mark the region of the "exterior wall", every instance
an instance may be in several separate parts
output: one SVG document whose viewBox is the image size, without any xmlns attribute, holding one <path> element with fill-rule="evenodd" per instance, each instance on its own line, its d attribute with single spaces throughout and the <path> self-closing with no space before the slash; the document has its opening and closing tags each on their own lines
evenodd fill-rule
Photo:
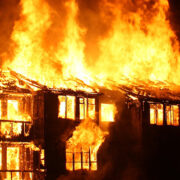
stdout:
<svg viewBox="0 0 180 180">
<path fill-rule="evenodd" d="M 141 140 L 142 136 L 141 107 L 139 102 L 134 102 L 129 100 L 126 95 L 114 93 L 116 98 L 109 98 L 115 102 L 117 108 L 117 112 L 115 118 L 115 122 L 110 124 L 109 129 L 109 135 L 106 137 L 105 141 L 101 146 L 98 152 L 98 160 L 99 168 L 100 172 L 97 172 L 97 177 L 100 179 L 106 178 L 109 179 L 140 179 L 141 174 L 142 152 L 142 142 Z"/>
<path fill-rule="evenodd" d="M 179 173 L 180 163 L 180 130 L 180 126 L 175 126 L 167 125 L 166 123 L 166 119 L 165 110 L 163 114 L 164 120 L 163 125 L 154 125 L 150 124 L 150 107 L 149 103 L 145 100 L 142 115 L 143 113 L 143 131 L 142 135 L 143 143 L 143 150 L 144 154 L 143 158 L 144 162 L 144 171 L 145 171 L 147 175 L 147 179 L 179 179 L 180 177 Z M 170 104 L 178 104 L 178 102 L 168 102 L 158 101 L 160 102 L 155 101 L 155 103 Z"/>
</svg>

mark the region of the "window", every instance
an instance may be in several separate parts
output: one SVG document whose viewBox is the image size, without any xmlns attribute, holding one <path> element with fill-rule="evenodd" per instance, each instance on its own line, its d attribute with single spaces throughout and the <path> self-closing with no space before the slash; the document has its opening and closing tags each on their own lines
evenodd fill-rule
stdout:
<svg viewBox="0 0 180 180">
<path fill-rule="evenodd" d="M 73 152 L 69 151 L 71 150 L 66 149 L 66 169 L 70 171 L 83 169 L 92 170 L 97 170 L 97 153 L 95 152 L 91 152 L 91 149 L 84 149 L 81 148 L 77 150 Z"/>
<path fill-rule="evenodd" d="M 101 107 L 101 121 L 104 122 L 114 122 L 114 118 L 116 110 L 116 108 L 114 104 L 103 104 L 102 102 Z"/>
<path fill-rule="evenodd" d="M 150 124 L 163 125 L 163 104 L 150 104 Z"/>
<path fill-rule="evenodd" d="M 59 109 L 58 116 L 59 118 L 68 119 L 75 119 L 75 109 L 77 108 L 78 114 L 80 120 L 85 120 L 83 119 L 87 118 L 95 119 L 96 114 L 95 107 L 95 98 L 90 98 L 78 97 L 77 100 L 78 98 L 77 107 L 76 105 L 76 97 L 74 96 L 70 96 L 60 95 L 59 97 L 58 95 L 59 103 Z"/>
<path fill-rule="evenodd" d="M 33 166 L 33 152 L 31 148 L 28 147 L 32 144 L 28 143 L 26 144 L 17 145 L 13 144 L 1 144 L 0 151 L 0 177 L 2 177 L 2 179 L 30 179 L 32 178 Z"/>
<path fill-rule="evenodd" d="M 7 170 L 18 170 L 20 169 L 19 164 L 20 166 L 19 150 L 19 147 L 7 147 Z M 13 174 L 13 178 L 14 177 L 18 179 L 20 178 L 19 174 L 20 176 L 19 172 L 14 172 Z M 7 179 L 11 179 L 10 173 L 7 174 Z"/>
<path fill-rule="evenodd" d="M 82 120 L 86 118 L 87 112 L 87 98 L 79 98 L 79 116 L 80 120 Z"/>
<path fill-rule="evenodd" d="M 179 106 L 177 105 L 167 105 L 166 108 L 166 117 L 167 125 L 171 125 L 178 126 L 179 124 Z"/>
<path fill-rule="evenodd" d="M 18 101 L 16 100 L 8 100 L 7 113 L 7 119 L 10 120 L 20 120 L 19 110 L 17 109 L 19 109 L 18 105 Z"/>
<path fill-rule="evenodd" d="M 4 136 L 7 138 L 9 138 L 13 136 L 17 136 L 21 134 L 25 135 L 23 136 L 28 136 L 29 134 L 30 129 L 31 125 L 31 119 L 30 115 L 20 111 L 26 106 L 27 101 L 26 103 L 22 103 L 22 99 L 15 100 L 15 99 L 12 100 L 2 99 L 0 101 L 0 135 Z"/>
<path fill-rule="evenodd" d="M 59 102 L 59 110 L 58 117 L 61 118 L 73 119 L 74 121 L 75 117 L 75 96 L 58 96 Z"/>
<path fill-rule="evenodd" d="M 83 120 L 88 117 L 88 118 L 95 119 L 95 98 L 88 98 L 80 97 L 79 100 L 79 116 L 80 120 Z"/>
<path fill-rule="evenodd" d="M 87 99 L 88 101 L 88 117 L 92 119 L 95 119 L 95 99 L 93 98 L 89 98 Z"/>
<path fill-rule="evenodd" d="M 43 149 L 41 149 L 40 154 L 40 167 L 41 171 L 44 171 L 45 167 L 45 150 Z"/>
<path fill-rule="evenodd" d="M 163 114 L 164 114 L 163 104 L 150 104 L 150 124 L 163 125 L 163 121 L 164 117 L 167 125 L 179 126 L 179 105 L 164 105 L 165 107 L 165 118 Z"/>
</svg>

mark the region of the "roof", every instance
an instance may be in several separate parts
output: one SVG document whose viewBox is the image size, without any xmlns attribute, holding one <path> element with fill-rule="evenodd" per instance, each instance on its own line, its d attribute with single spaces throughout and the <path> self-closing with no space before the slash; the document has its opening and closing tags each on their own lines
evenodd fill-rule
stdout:
<svg viewBox="0 0 180 180">
<path fill-rule="evenodd" d="M 158 101 L 180 101 L 180 86 L 174 84 L 166 83 L 168 82 L 155 81 L 155 82 L 148 80 L 150 81 L 145 82 L 137 81 L 126 81 L 129 82 L 123 85 L 119 85 L 118 87 L 121 91 L 125 93 L 130 97 L 135 97 L 141 100 Z"/>
<path fill-rule="evenodd" d="M 180 103 L 180 86 L 179 86 L 165 82 L 156 81 L 154 82 L 149 80 L 145 82 L 140 81 L 135 79 L 131 80 L 126 78 L 122 78 L 119 82 L 121 83 L 117 84 L 116 82 L 110 81 L 109 82 L 112 91 L 114 90 L 118 90 L 125 94 L 126 95 L 131 99 L 147 100 L 152 101 L 171 101 Z M 93 91 L 80 90 L 76 89 L 50 88 L 35 81 L 27 78 L 24 76 L 10 69 L 5 71 L 4 70 L 0 70 L 0 90 L 4 92 L 30 93 L 34 91 L 38 91 L 38 90 L 46 92 L 51 92 L 56 94 L 69 95 L 73 95 L 94 96 L 102 94 L 98 92 L 94 88 L 89 86 L 85 84 L 79 80 L 74 80 L 81 86 L 83 86 L 92 90 Z M 99 88 L 99 89 L 101 93 L 101 88 Z"/>
<path fill-rule="evenodd" d="M 22 93 L 31 93 L 35 91 L 51 92 L 56 94 L 73 95 L 93 96 L 95 96 L 99 94 L 101 94 L 94 90 L 94 88 L 89 86 L 85 84 L 80 80 L 73 80 L 77 83 L 76 84 L 82 87 L 84 86 L 85 88 L 83 89 L 87 89 L 90 91 L 80 90 L 77 87 L 77 90 L 61 88 L 50 88 L 44 85 L 43 85 L 36 81 L 30 79 L 10 69 L 6 70 L 0 70 L 0 89 L 4 94 L 4 92 Z"/>
</svg>

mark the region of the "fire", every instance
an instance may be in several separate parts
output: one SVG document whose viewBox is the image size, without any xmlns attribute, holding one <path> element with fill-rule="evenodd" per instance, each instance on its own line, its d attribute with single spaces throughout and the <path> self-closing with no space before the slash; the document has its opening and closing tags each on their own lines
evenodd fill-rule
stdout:
<svg viewBox="0 0 180 180">
<path fill-rule="evenodd" d="M 81 35 L 86 31 L 78 26 L 75 20 L 77 14 L 78 8 L 74 0 L 68 1 L 64 4 L 68 12 L 67 22 L 65 26 L 66 35 L 64 38 L 64 40 L 59 42 L 56 51 L 51 52 L 43 48 L 43 38 L 46 34 L 51 25 L 51 14 L 55 13 L 52 10 L 44 1 L 40 0 L 22 0 L 21 3 L 22 9 L 21 18 L 16 22 L 12 36 L 13 41 L 17 44 L 17 48 L 15 48 L 15 56 L 10 66 L 14 70 L 20 73 L 45 85 L 48 85 L 48 87 L 58 87 L 69 88 L 71 85 L 71 83 L 66 81 L 67 79 L 73 79 L 77 78 L 86 82 L 88 77 L 85 70 L 84 65 L 84 55 L 83 50 L 85 45 L 81 40 Z M 66 83 L 69 84 L 67 87 Z M 63 78 L 65 81 L 62 81 Z M 61 70 L 61 66 L 63 67 Z"/>
<path fill-rule="evenodd" d="M 163 104 L 151 104 L 150 107 L 150 124 L 164 125 L 163 124 Z"/>
<path fill-rule="evenodd" d="M 163 113 L 164 109 L 163 104 L 150 104 L 150 124 L 163 125 L 164 114 Z M 166 124 L 168 125 L 179 126 L 179 106 L 177 105 L 164 105 L 165 107 L 165 115 L 167 119 L 166 122 L 167 120 Z"/>
<path fill-rule="evenodd" d="M 167 120 L 167 125 L 170 125 L 179 126 L 179 109 L 178 105 L 173 105 L 169 106 L 166 106 Z"/>
<path fill-rule="evenodd" d="M 62 3 L 65 15 L 63 15 L 47 3 L 41 0 L 21 0 L 22 11 L 19 20 L 16 21 L 12 35 L 12 39 L 16 45 L 12 45 L 15 55 L 10 64 L 5 64 L 16 71 L 49 87 L 59 87 L 75 89 L 83 89 L 89 91 L 93 91 L 82 85 L 98 86 L 104 86 L 110 88 L 109 79 L 115 84 L 128 83 L 128 81 L 122 81 L 122 77 L 127 77 L 130 81 L 144 82 L 148 80 L 155 81 L 162 81 L 166 83 L 173 83 L 180 84 L 179 75 L 180 62 L 179 49 L 179 43 L 175 34 L 171 27 L 168 19 L 169 5 L 168 0 L 161 0 L 153 1 L 149 0 L 143 1 L 132 1 L 124 0 L 120 2 L 117 0 L 113 1 L 103 0 L 99 1 L 98 18 L 100 18 L 100 22 L 108 27 L 104 30 L 103 35 L 94 36 L 96 29 L 94 27 L 94 35 L 91 28 L 84 25 L 89 23 L 93 26 L 96 18 L 92 19 L 86 19 L 86 22 L 79 22 L 79 15 L 83 16 L 76 1 L 70 0 Z M 96 42 L 90 48 L 87 40 Z M 62 22 L 57 24 L 57 18 Z M 99 29 L 101 25 L 95 24 Z M 91 51 L 96 53 L 91 55 Z M 81 85 L 77 79 L 81 80 Z M 90 53 L 87 49 L 91 49 Z"/>
<path fill-rule="evenodd" d="M 1 121 L 1 133 L 2 135 L 6 135 L 6 137 L 11 137 L 13 135 L 20 135 L 22 131 L 22 125 L 24 125 L 20 122 L 18 121 L 31 121 L 31 117 L 29 115 L 21 113 L 21 111 L 19 109 L 19 104 L 17 100 L 8 100 L 7 103 L 7 117 L 3 117 L 2 114 L 1 100 L 0 103 L 0 107 L 1 111 L 0 115 L 0 119 L 3 119 L 4 121 L 5 122 Z M 17 121 L 19 122 L 16 122 Z"/>
<path fill-rule="evenodd" d="M 19 164 L 20 164 L 19 159 L 19 147 L 8 147 L 7 150 L 7 158 L 8 156 L 7 161 L 7 169 L 9 170 L 13 170 L 11 169 L 15 170 L 19 170 L 20 169 Z M 19 172 L 15 172 L 13 175 L 13 179 L 17 179 L 21 178 L 18 176 L 20 175 Z M 7 179 L 11 179 L 11 177 L 9 173 L 8 174 Z"/>
<path fill-rule="evenodd" d="M 89 119 L 85 119 L 80 125 L 75 128 L 77 129 L 73 132 L 73 136 L 66 142 L 66 169 L 69 170 L 89 169 L 90 170 L 97 170 L 97 152 L 99 148 L 103 142 L 105 137 L 105 133 L 91 120 Z"/>
<path fill-rule="evenodd" d="M 114 122 L 114 119 L 116 111 L 116 106 L 113 104 L 103 104 L 102 102 L 101 107 L 101 121 L 104 122 Z"/>
<path fill-rule="evenodd" d="M 75 118 L 75 97 L 73 96 L 60 96 L 58 97 L 59 101 L 59 112 L 58 117 L 61 118 L 66 118 L 74 120 Z"/>
<path fill-rule="evenodd" d="M 96 65 L 97 71 L 100 71 L 105 77 L 119 82 L 120 77 L 124 76 L 133 80 L 135 79 L 145 81 L 149 80 L 158 81 L 156 80 L 173 82 L 179 83 L 179 79 L 172 72 L 173 68 L 174 73 L 178 73 L 176 67 L 178 66 L 179 58 L 179 44 L 176 35 L 172 30 L 166 16 L 168 11 L 169 5 L 167 0 L 157 0 L 152 3 L 152 7 L 148 7 L 149 1 L 143 1 L 129 2 L 127 6 L 127 0 L 125 0 L 120 3 L 116 1 L 112 3 L 106 0 L 101 3 L 103 8 L 102 15 L 106 21 L 108 17 L 108 13 L 112 13 L 114 18 L 112 22 L 111 29 L 107 37 L 99 41 L 101 53 Z M 147 9 L 151 8 L 152 12 Z"/>
</svg>

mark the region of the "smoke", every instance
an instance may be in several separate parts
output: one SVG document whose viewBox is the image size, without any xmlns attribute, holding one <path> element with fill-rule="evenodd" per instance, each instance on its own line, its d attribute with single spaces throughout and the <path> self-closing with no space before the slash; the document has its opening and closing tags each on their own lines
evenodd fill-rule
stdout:
<svg viewBox="0 0 180 180">
<path fill-rule="evenodd" d="M 169 0 L 170 8 L 171 12 L 170 10 L 170 21 L 173 28 L 178 37 L 179 41 L 180 39 L 180 15 L 179 11 L 180 7 L 180 2 L 177 0 Z"/>
<path fill-rule="evenodd" d="M 141 160 L 140 139 L 138 138 L 137 131 L 137 124 L 135 127 L 133 124 L 134 121 L 137 122 L 137 119 L 135 119 L 135 113 L 133 113 L 133 110 L 128 109 L 128 108 L 127 104 L 123 104 L 123 103 L 125 99 L 121 99 L 121 101 L 117 102 L 116 105 L 118 110 L 119 110 L 117 114 L 116 115 L 115 122 L 111 127 L 109 132 L 110 136 L 106 139 L 104 143 L 101 147 L 98 153 L 99 157 L 99 162 L 101 163 L 100 167 L 103 169 L 102 173 L 98 174 L 99 179 L 112 179 L 119 180 L 117 179 L 126 180 L 136 180 L 143 179 L 144 174 L 143 173 L 141 165 Z"/>
</svg>

